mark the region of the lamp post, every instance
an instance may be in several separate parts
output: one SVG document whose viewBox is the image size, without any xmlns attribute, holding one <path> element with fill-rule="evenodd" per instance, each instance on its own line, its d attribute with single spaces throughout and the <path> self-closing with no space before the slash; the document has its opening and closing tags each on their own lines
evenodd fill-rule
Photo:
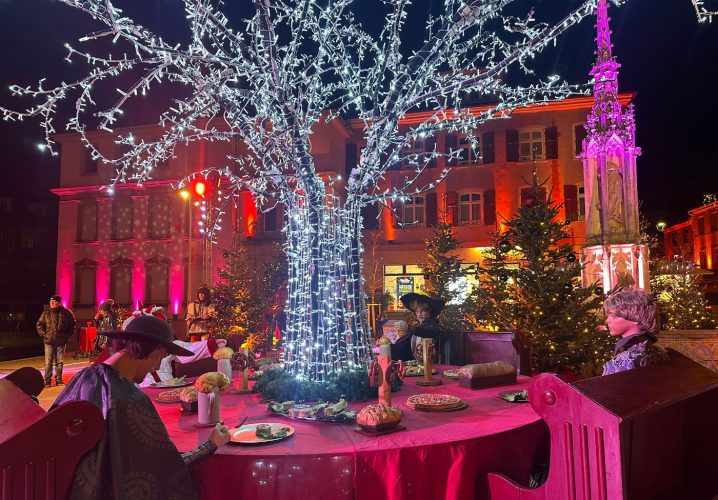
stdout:
<svg viewBox="0 0 718 500">
<path fill-rule="evenodd" d="M 191 194 L 186 190 L 180 191 L 180 195 L 186 203 L 187 209 L 187 214 L 186 223 L 188 238 L 188 264 L 187 273 L 186 296 L 187 308 L 191 302 L 192 296 L 192 231 L 191 208 Z"/>
</svg>

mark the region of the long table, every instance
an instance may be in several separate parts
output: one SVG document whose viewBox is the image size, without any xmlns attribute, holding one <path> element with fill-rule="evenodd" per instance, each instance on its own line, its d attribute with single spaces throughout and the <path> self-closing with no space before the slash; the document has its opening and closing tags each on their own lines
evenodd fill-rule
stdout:
<svg viewBox="0 0 718 500">
<path fill-rule="evenodd" d="M 231 428 L 247 415 L 247 423 L 282 422 L 294 427 L 295 435 L 286 440 L 258 446 L 226 445 L 207 460 L 193 466 L 191 472 L 203 500 L 236 498 L 325 500 L 354 499 L 464 499 L 487 498 L 486 472 L 500 472 L 525 484 L 534 461 L 547 452 L 548 429 L 527 403 L 509 403 L 497 397 L 498 393 L 505 390 L 526 388 L 529 378 L 520 376 L 518 385 L 478 390 L 461 388 L 455 380 L 443 379 L 443 386 L 421 387 L 416 385 L 417 378 L 406 378 L 400 391 L 393 394 L 393 405 L 403 408 L 405 430 L 381 436 L 366 436 L 353 431 L 353 425 L 300 421 L 272 415 L 260 401 L 261 395 L 221 395 L 221 417 Z M 210 429 L 195 428 L 196 416 L 181 416 L 178 405 L 155 404 L 174 442 L 180 451 L 189 451 L 207 439 Z M 469 408 L 453 412 L 420 412 L 405 407 L 407 397 L 423 392 L 453 394 L 468 402 Z M 144 389 L 153 400 L 161 389 Z M 351 408 L 358 410 L 367 403 L 350 403 Z M 439 372 L 448 367 L 438 366 Z M 534 450 L 533 456 L 525 450 Z"/>
</svg>

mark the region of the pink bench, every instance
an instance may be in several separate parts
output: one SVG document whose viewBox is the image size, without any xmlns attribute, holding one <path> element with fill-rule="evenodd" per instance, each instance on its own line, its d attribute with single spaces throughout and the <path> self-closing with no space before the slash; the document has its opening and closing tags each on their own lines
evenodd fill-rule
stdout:
<svg viewBox="0 0 718 500">
<path fill-rule="evenodd" d="M 665 363 L 567 384 L 553 374 L 543 374 L 534 378 L 529 388 L 530 404 L 547 424 L 551 434 L 550 469 L 546 483 L 535 489 L 528 489 L 501 475 L 489 474 L 489 484 L 492 498 L 501 500 L 520 499 L 576 499 L 711 498 L 718 493 L 718 375 L 674 351 L 670 351 L 671 360 Z"/>
</svg>

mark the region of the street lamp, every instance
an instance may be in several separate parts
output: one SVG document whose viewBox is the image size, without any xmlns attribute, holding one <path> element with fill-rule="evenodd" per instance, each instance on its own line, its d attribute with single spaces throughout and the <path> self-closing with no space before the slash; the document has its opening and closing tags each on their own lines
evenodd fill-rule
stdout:
<svg viewBox="0 0 718 500">
<path fill-rule="evenodd" d="M 659 221 L 656 225 L 657 230 L 662 233 L 664 233 L 663 232 L 667 225 L 666 222 L 662 221 Z"/>
</svg>

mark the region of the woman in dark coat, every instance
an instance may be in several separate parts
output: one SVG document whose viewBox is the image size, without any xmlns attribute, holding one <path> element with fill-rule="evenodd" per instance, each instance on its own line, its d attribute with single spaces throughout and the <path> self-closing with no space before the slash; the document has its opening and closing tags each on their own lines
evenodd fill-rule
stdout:
<svg viewBox="0 0 718 500">
<path fill-rule="evenodd" d="M 443 309 L 446 302 L 440 299 L 436 299 L 417 293 L 408 293 L 399 298 L 406 308 L 414 312 L 419 323 L 417 326 L 410 328 L 406 334 L 400 336 L 396 343 L 391 346 L 391 351 L 392 359 L 397 360 L 409 361 L 414 359 L 412 347 L 412 337 L 425 338 L 433 338 L 436 349 L 439 353 L 443 352 L 444 332 L 437 317 Z"/>
</svg>

